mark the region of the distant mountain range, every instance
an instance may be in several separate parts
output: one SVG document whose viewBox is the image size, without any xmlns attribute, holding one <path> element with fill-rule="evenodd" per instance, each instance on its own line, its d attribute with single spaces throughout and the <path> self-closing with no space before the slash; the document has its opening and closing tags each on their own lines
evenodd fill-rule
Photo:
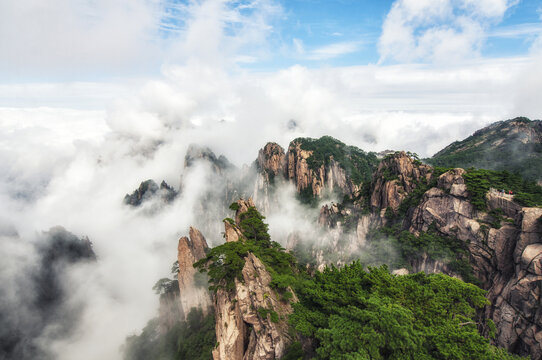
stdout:
<svg viewBox="0 0 542 360">
<path fill-rule="evenodd" d="M 519 174 L 526 179 L 538 181 L 542 181 L 542 120 L 530 120 L 524 117 L 519 117 L 509 120 L 497 122 L 477 131 L 472 135 L 461 141 L 455 141 L 425 161 L 434 166 L 470 168 L 481 168 L 493 170 L 505 170 Z"/>
</svg>

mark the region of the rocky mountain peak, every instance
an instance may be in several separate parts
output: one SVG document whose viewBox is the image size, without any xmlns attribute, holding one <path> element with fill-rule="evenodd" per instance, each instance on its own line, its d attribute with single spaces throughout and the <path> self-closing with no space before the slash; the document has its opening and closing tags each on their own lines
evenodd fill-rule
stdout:
<svg viewBox="0 0 542 360">
<path fill-rule="evenodd" d="M 220 174 L 229 169 L 235 168 L 235 166 L 229 162 L 229 161 L 225 156 L 221 155 L 218 158 L 213 151 L 208 147 L 195 144 L 190 144 L 187 150 L 184 161 L 184 167 L 188 168 L 194 165 L 197 161 L 201 161 L 208 162 L 211 166 L 214 172 Z"/>
<path fill-rule="evenodd" d="M 542 182 L 542 120 L 530 120 L 524 117 L 519 117 L 509 120 L 496 122 L 476 131 L 470 136 L 460 141 L 456 141 L 436 153 L 432 158 L 426 160 L 431 164 L 436 166 L 469 168 L 471 167 L 495 170 L 507 170 L 511 172 L 518 173 L 527 179 Z"/>
<path fill-rule="evenodd" d="M 131 206 L 136 207 L 149 200 L 156 196 L 159 196 L 163 203 L 169 203 L 173 201 L 177 195 L 176 191 L 164 181 L 162 181 L 159 187 L 154 180 L 150 179 L 149 180 L 143 181 L 137 189 L 131 194 L 126 194 L 124 198 L 124 203 Z"/>
<path fill-rule="evenodd" d="M 271 286 L 272 278 L 264 263 L 253 252 L 248 252 L 243 259 L 244 264 L 239 277 L 234 278 L 232 288 L 218 287 L 213 297 L 216 323 L 215 327 L 216 333 L 217 346 L 213 351 L 213 359 L 218 360 L 240 359 L 249 360 L 279 359 L 284 355 L 287 346 L 291 341 L 288 331 L 289 327 L 286 317 L 294 311 L 290 303 L 298 300 L 291 289 L 292 299 L 286 300 Z M 241 216 L 254 206 L 251 198 L 247 200 L 240 199 L 229 208 L 236 211 L 235 222 L 225 219 L 225 232 L 226 242 L 247 241 L 240 228 Z"/>
<path fill-rule="evenodd" d="M 389 207 L 396 211 L 404 198 L 422 182 L 427 183 L 431 177 L 432 168 L 422 163 L 414 157 L 403 151 L 389 155 L 383 159 L 373 177 L 373 191 L 371 195 L 370 204 L 373 209 L 385 209 Z"/>
<path fill-rule="evenodd" d="M 241 220 L 240 218 L 241 214 L 245 213 L 248 209 L 255 206 L 254 202 L 253 202 L 252 198 L 247 198 L 249 199 L 240 199 L 234 204 L 238 204 L 235 208 L 236 213 L 235 214 L 235 221 L 237 225 L 239 225 Z"/>
<path fill-rule="evenodd" d="M 298 138 L 290 143 L 286 157 L 286 177 L 296 185 L 297 191 L 301 194 L 301 198 L 313 198 L 321 196 L 325 192 L 331 193 L 336 191 L 351 198 L 359 191 L 362 183 L 370 181 L 372 173 L 378 162 L 376 154 L 372 153 L 367 153 L 353 146 L 348 146 L 338 140 L 327 135 L 318 139 L 304 138 Z"/>
<path fill-rule="evenodd" d="M 196 228 L 190 227 L 189 237 L 182 237 L 179 239 L 177 256 L 179 267 L 178 279 L 179 289 L 179 299 L 183 316 L 186 317 L 191 308 L 196 307 L 201 307 L 205 313 L 210 305 L 211 301 L 207 288 L 207 281 L 200 281 L 199 276 L 201 276 L 193 266 L 193 264 L 204 257 L 209 248 L 203 234 Z"/>
<path fill-rule="evenodd" d="M 284 175 L 286 155 L 283 148 L 279 145 L 275 143 L 271 142 L 266 144 L 263 148 L 259 150 L 257 161 L 257 165 L 260 170 L 265 177 L 268 182 L 273 180 L 275 177 Z"/>
<path fill-rule="evenodd" d="M 236 280 L 233 293 L 220 288 L 215 295 L 215 306 L 217 347 L 213 352 L 213 360 L 225 360 L 236 359 L 251 360 L 278 359 L 284 355 L 287 345 L 291 342 L 288 332 L 287 316 L 293 312 L 290 302 L 284 302 L 270 286 L 272 278 L 262 261 L 250 252 L 244 259 L 245 264 L 242 270 L 242 281 Z M 294 295 L 293 301 L 297 301 Z"/>
<path fill-rule="evenodd" d="M 230 209 L 237 211 L 235 215 L 235 220 L 229 219 L 224 219 L 224 224 L 225 228 L 224 235 L 226 242 L 234 242 L 239 240 L 242 236 L 242 232 L 239 226 L 241 221 L 240 216 L 244 213 L 250 208 L 255 206 L 253 201 L 250 197 L 247 200 L 241 199 L 231 204 Z"/>
</svg>

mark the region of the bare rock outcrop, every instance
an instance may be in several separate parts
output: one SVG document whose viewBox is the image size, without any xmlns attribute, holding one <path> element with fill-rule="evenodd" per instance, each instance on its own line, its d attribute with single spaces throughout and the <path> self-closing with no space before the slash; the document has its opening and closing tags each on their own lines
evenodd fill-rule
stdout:
<svg viewBox="0 0 542 360">
<path fill-rule="evenodd" d="M 438 178 L 437 183 L 437 187 L 448 192 L 452 195 L 461 198 L 467 198 L 468 196 L 467 187 L 464 180 L 463 175 L 467 172 L 463 169 L 459 168 L 455 168 L 443 174 Z"/>
<path fill-rule="evenodd" d="M 257 163 L 258 168 L 262 173 L 264 175 L 267 182 L 273 181 L 276 177 L 283 176 L 286 162 L 286 155 L 283 148 L 279 145 L 275 143 L 271 142 L 265 145 L 264 148 L 260 149 L 258 154 Z"/>
<path fill-rule="evenodd" d="M 196 282 L 196 278 L 197 271 L 193 266 L 193 264 L 204 257 L 208 248 L 207 242 L 201 232 L 197 228 L 190 227 L 189 237 L 180 237 L 178 245 L 178 255 L 177 255 L 179 267 L 178 279 L 179 289 L 179 299 L 182 316 L 186 317 L 191 308 L 198 307 L 202 309 L 204 313 L 207 313 L 211 303 L 210 295 L 207 288 L 208 286 L 205 281 L 201 284 Z"/>
<path fill-rule="evenodd" d="M 233 221 L 230 219 L 225 219 L 224 224 L 225 228 L 224 235 L 226 242 L 234 242 L 239 240 L 242 236 L 242 232 L 239 226 L 241 219 L 241 215 L 246 212 L 250 207 L 256 207 L 251 197 L 246 200 L 240 198 L 236 203 L 236 209 L 235 220 Z"/>
<path fill-rule="evenodd" d="M 331 192 L 336 188 L 340 189 L 343 193 L 352 198 L 355 193 L 359 190 L 359 186 L 355 185 L 352 180 L 338 162 L 331 157 L 327 165 L 323 164 L 316 168 L 309 166 L 308 160 L 312 155 L 314 151 L 303 150 L 301 141 L 295 140 L 290 143 L 286 157 L 286 177 L 294 183 L 298 192 L 309 191 L 315 197 L 320 196 L 326 189 Z"/>
<path fill-rule="evenodd" d="M 347 209 L 340 209 L 338 204 L 332 203 L 328 204 L 321 206 L 320 213 L 318 219 L 318 224 L 329 228 L 333 228 L 337 226 L 337 219 L 340 217 L 346 216 L 350 214 L 350 211 Z"/>
<path fill-rule="evenodd" d="M 379 209 L 384 210 L 389 207 L 395 211 L 398 209 L 402 201 L 406 198 L 407 194 L 416 188 L 420 182 L 428 182 L 431 177 L 432 168 L 413 159 L 404 152 L 398 152 L 387 157 L 382 161 L 373 177 L 373 191 L 371 195 L 370 204 L 373 209 Z"/>
<path fill-rule="evenodd" d="M 454 169 L 440 176 L 436 187 L 427 191 L 421 202 L 413 211 L 409 220 L 410 231 L 416 233 L 427 230 L 432 225 L 442 234 L 455 237 L 464 242 L 469 251 L 470 261 L 475 275 L 481 282 L 481 286 L 488 291 L 487 296 L 491 304 L 486 311 L 486 316 L 492 319 L 497 326 L 496 343 L 510 350 L 523 355 L 531 355 L 531 359 L 542 359 L 542 311 L 541 307 L 542 277 L 541 267 L 542 251 L 542 230 L 538 224 L 538 220 L 542 215 L 542 208 L 522 208 L 510 198 L 491 193 L 487 194 L 488 210 L 501 209 L 506 219 L 500 221 L 499 228 L 490 227 L 487 221 L 488 213 L 477 210 L 467 199 L 466 188 L 463 188 L 463 169 Z M 430 269 L 421 269 L 431 272 L 446 272 L 445 263 Z"/>
<path fill-rule="evenodd" d="M 237 360 L 277 359 L 283 356 L 287 346 L 291 341 L 288 334 L 287 316 L 294 311 L 289 302 L 282 301 L 270 286 L 271 278 L 263 263 L 254 255 L 249 253 L 245 259 L 245 264 L 242 271 L 243 281 L 235 280 L 235 290 L 231 292 L 219 288 L 215 296 L 216 330 L 218 347 L 213 351 L 213 359 L 218 360 Z"/>
<path fill-rule="evenodd" d="M 258 157 L 255 163 L 257 170 L 257 175 L 253 192 L 254 201 L 261 210 L 268 211 L 273 204 L 276 205 L 277 199 L 272 196 L 276 184 L 284 182 L 286 178 L 285 175 L 286 155 L 283 148 L 275 143 L 271 142 L 266 144 L 263 148 L 259 150 Z"/>
<path fill-rule="evenodd" d="M 240 218 L 241 214 L 245 213 L 248 209 L 255 206 L 254 202 L 253 202 L 252 198 L 248 198 L 247 200 L 241 199 L 240 199 L 236 202 L 237 206 L 235 217 L 235 222 L 238 227 L 240 225 L 239 224 L 241 220 Z"/>
</svg>

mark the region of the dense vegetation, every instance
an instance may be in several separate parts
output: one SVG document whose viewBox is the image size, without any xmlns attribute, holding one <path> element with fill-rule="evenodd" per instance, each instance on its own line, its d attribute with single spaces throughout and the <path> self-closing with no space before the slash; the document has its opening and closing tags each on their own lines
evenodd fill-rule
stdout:
<svg viewBox="0 0 542 360">
<path fill-rule="evenodd" d="M 507 171 L 496 171 L 481 169 L 469 169 L 464 177 L 472 204 L 480 210 L 486 210 L 486 201 L 485 196 L 491 187 L 500 190 L 505 190 L 506 193 L 511 190 L 514 195 L 514 200 L 521 205 L 530 207 L 537 206 L 542 206 L 542 187 L 538 185 L 533 181 L 525 180 L 518 174 L 513 174 Z"/>
<path fill-rule="evenodd" d="M 505 170 L 516 173 L 529 180 L 542 180 L 542 144 L 535 141 L 526 141 L 525 134 L 531 132 L 542 134 L 542 123 L 538 121 L 531 121 L 526 118 L 517 118 L 512 120 L 495 123 L 479 131 L 462 141 L 456 141 L 426 161 L 435 166 L 471 168 L 469 167 L 497 170 Z"/>
<path fill-rule="evenodd" d="M 240 240 L 215 247 L 195 267 L 208 274 L 212 291 L 219 288 L 233 289 L 235 279 L 242 281 L 243 260 L 249 252 L 261 259 L 272 276 L 271 286 L 287 301 L 291 299 L 290 288 L 296 292 L 300 302 L 293 304 L 294 312 L 289 316 L 290 334 L 295 341 L 289 348 L 284 360 L 314 359 L 515 359 L 516 357 L 490 345 L 489 340 L 480 334 L 479 329 L 487 329 L 490 334 L 495 330 L 493 322 L 477 317 L 477 311 L 487 304 L 484 291 L 472 284 L 440 274 L 426 275 L 422 273 L 405 276 L 392 276 L 386 266 L 365 268 L 358 260 L 342 268 L 328 267 L 321 272 L 297 266 L 296 258 L 271 240 L 263 216 L 253 206 L 239 216 L 239 228 L 243 235 Z M 166 334 L 159 337 L 157 320 L 151 321 L 140 335 L 128 338 L 125 353 L 125 360 L 154 359 L 209 359 L 216 340 L 214 336 L 214 319 L 192 311 L 187 321 L 179 324 Z M 406 257 L 414 257 L 423 251 L 436 258 L 445 258 L 454 261 L 463 250 L 461 242 L 450 238 L 443 238 L 432 232 L 416 236 L 394 228 L 380 231 L 379 236 L 393 239 Z M 275 322 L 279 321 L 278 314 L 271 309 L 259 308 L 257 312 Z M 159 281 L 155 290 L 171 289 L 172 285 L 166 281 Z"/>
<path fill-rule="evenodd" d="M 448 265 L 449 269 L 455 273 L 461 276 L 464 281 L 478 285 L 479 282 L 473 273 L 473 269 L 469 262 L 467 246 L 464 242 L 452 236 L 447 236 L 439 233 L 433 225 L 425 232 L 415 235 L 405 230 L 401 230 L 400 226 L 396 225 L 392 227 L 383 227 L 372 231 L 369 235 L 370 249 L 374 248 L 374 245 L 384 241 L 390 245 L 399 252 L 397 259 L 391 265 L 395 268 L 405 267 L 410 269 L 409 262 L 426 256 L 428 260 L 440 261 Z"/>
<path fill-rule="evenodd" d="M 148 322 L 140 335 L 134 335 L 127 338 L 124 349 L 124 360 L 147 360 L 151 359 L 160 360 L 208 360 L 212 358 L 211 354 L 216 342 L 214 313 L 204 316 L 201 309 L 192 309 L 187 316 L 187 320 L 177 324 L 165 334 L 161 334 L 159 330 L 159 319 L 155 318 Z"/>
<path fill-rule="evenodd" d="M 491 346 L 488 340 L 479 334 L 478 327 L 487 325 L 476 318 L 476 311 L 487 304 L 483 291 L 475 286 L 441 274 L 426 275 L 422 273 L 405 276 L 392 276 L 385 266 L 366 270 L 358 261 L 342 268 L 328 268 L 303 281 L 296 288 L 300 302 L 294 305 L 295 311 L 289 318 L 297 333 L 313 340 L 316 359 L 514 359 L 515 357 Z M 290 359 L 300 359 L 300 346 L 291 346 L 291 353 L 286 356 Z"/>
<path fill-rule="evenodd" d="M 360 149 L 354 146 L 349 146 L 330 136 L 324 136 L 318 139 L 304 138 L 298 138 L 293 141 L 301 144 L 301 149 L 308 151 L 312 151 L 312 155 L 306 160 L 310 169 L 316 169 L 323 165 L 327 167 L 332 159 L 337 162 L 343 168 L 355 184 L 359 184 L 371 181 L 372 175 L 378 164 L 378 160 L 375 153 L 371 152 L 367 153 Z"/>
<path fill-rule="evenodd" d="M 259 258 L 265 265 L 272 277 L 271 286 L 281 293 L 284 298 L 288 299 L 291 295 L 287 289 L 294 281 L 295 257 L 284 250 L 280 244 L 271 240 L 268 231 L 268 225 L 263 222 L 264 218 L 255 207 L 251 207 L 245 212 L 240 215 L 239 227 L 244 237 L 236 242 L 227 242 L 210 250 L 207 256 L 193 265 L 202 272 L 207 272 L 211 286 L 210 290 L 215 291 L 221 287 L 233 291 L 235 278 L 242 282 L 242 270 L 245 263 L 244 259 L 250 252 Z M 232 204 L 231 208 L 236 209 L 236 204 Z"/>
</svg>

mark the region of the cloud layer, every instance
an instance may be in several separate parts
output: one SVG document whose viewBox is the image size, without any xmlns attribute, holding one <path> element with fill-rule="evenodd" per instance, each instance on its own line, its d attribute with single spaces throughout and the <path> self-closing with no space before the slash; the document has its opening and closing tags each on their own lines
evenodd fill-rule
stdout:
<svg viewBox="0 0 542 360">
<path fill-rule="evenodd" d="M 393 5 L 384 22 L 382 32 L 378 46 L 382 61 L 389 60 L 403 62 L 410 62 L 417 61 L 428 62 L 451 63 L 479 56 L 481 48 L 487 35 L 486 32 L 489 25 L 500 21 L 508 9 L 518 2 L 514 0 L 426 0 L 422 1 L 410 0 L 396 0 Z"/>
</svg>

